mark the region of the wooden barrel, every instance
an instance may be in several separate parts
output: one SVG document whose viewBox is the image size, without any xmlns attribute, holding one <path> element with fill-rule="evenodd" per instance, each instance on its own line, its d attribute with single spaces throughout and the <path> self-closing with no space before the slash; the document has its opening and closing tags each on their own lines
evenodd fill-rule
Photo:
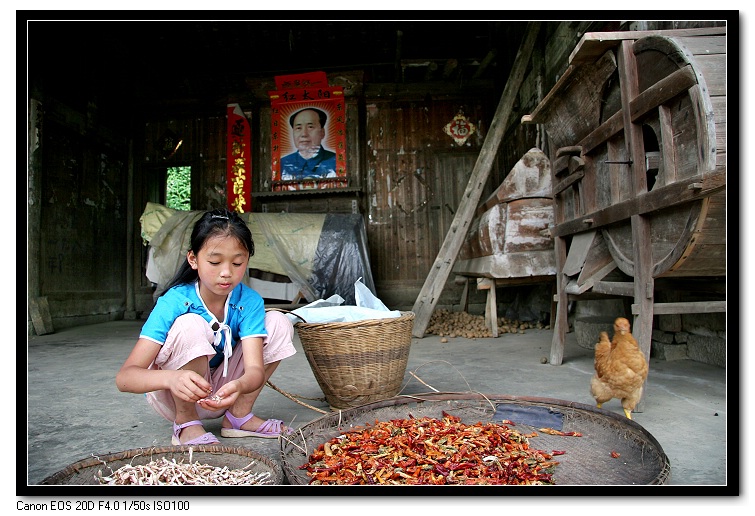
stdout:
<svg viewBox="0 0 755 516">
<path fill-rule="evenodd" d="M 569 235 L 595 227 L 600 229 L 613 259 L 624 274 L 634 276 L 634 248 L 630 217 L 639 214 L 650 220 L 653 277 L 726 276 L 726 254 L 726 34 L 725 29 L 714 28 L 671 35 L 663 31 L 639 33 L 601 33 L 585 39 L 573 54 L 572 65 L 534 114 L 524 118 L 523 123 L 543 123 L 554 151 L 554 209 L 557 235 Z M 621 41 L 630 41 L 634 64 L 630 67 L 629 78 L 620 76 Z M 624 131 L 627 118 L 641 127 L 641 142 L 636 135 L 629 149 Z M 636 78 L 637 92 L 621 83 Z M 644 156 L 645 164 L 632 164 L 632 157 Z"/>
<path fill-rule="evenodd" d="M 553 221 L 550 163 L 543 151 L 533 147 L 516 163 L 502 183 L 490 197 L 479 206 L 460 250 L 454 269 L 457 274 L 495 278 L 525 278 L 555 275 L 555 256 L 553 250 L 553 240 L 547 232 Z"/>
<path fill-rule="evenodd" d="M 680 91 L 647 111 L 642 120 L 642 129 L 647 171 L 647 192 L 697 176 L 705 177 L 726 170 L 726 36 L 674 38 L 654 35 L 635 40 L 634 49 L 639 87 L 637 102 L 650 102 L 650 96 L 669 89 Z M 652 277 L 707 276 L 724 276 L 726 272 L 726 194 L 724 190 L 694 202 L 666 207 L 650 213 L 653 268 Z M 630 276 L 634 275 L 632 234 L 630 220 L 604 228 L 602 232 L 612 256 L 621 270 Z M 631 188 L 621 177 L 621 164 L 604 164 L 605 174 L 598 171 L 596 178 L 598 207 L 620 201 L 631 195 Z M 609 118 L 620 94 L 618 80 L 610 80 L 604 95 L 606 108 L 601 116 L 603 122 Z M 611 152 L 617 142 L 608 141 L 603 154 L 592 161 L 619 161 L 625 159 Z M 642 99 L 644 93 L 652 90 L 646 100 Z"/>
</svg>

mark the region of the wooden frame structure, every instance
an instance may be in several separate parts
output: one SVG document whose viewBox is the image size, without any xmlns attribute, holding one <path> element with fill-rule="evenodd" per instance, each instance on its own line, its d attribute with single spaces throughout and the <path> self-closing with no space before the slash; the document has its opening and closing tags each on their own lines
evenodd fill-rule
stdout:
<svg viewBox="0 0 755 516">
<path fill-rule="evenodd" d="M 562 364 L 568 301 L 584 294 L 632 297 L 633 332 L 644 354 L 649 358 L 654 315 L 727 311 L 725 301 L 659 303 L 654 300 L 657 278 L 725 277 L 726 273 L 725 211 L 726 189 L 726 27 L 664 31 L 586 33 L 570 56 L 569 68 L 532 114 L 524 116 L 521 123 L 544 124 L 553 150 L 554 241 L 557 266 L 557 306 L 550 360 L 553 365 Z M 607 281 L 607 275 L 616 269 L 633 281 Z"/>
</svg>

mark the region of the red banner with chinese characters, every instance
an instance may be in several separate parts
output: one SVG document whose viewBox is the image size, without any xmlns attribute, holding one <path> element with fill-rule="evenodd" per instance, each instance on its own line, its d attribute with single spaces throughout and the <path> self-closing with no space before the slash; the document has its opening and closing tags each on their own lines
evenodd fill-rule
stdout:
<svg viewBox="0 0 755 516">
<path fill-rule="evenodd" d="M 229 210 L 242 213 L 251 211 L 251 131 L 249 122 L 238 104 L 227 104 L 227 206 Z"/>
<path fill-rule="evenodd" d="M 269 92 L 271 103 L 271 145 L 272 167 L 272 191 L 312 189 L 341 188 L 348 186 L 346 163 L 346 114 L 343 87 L 328 87 L 324 72 L 313 72 L 306 74 L 275 77 L 278 90 Z"/>
<path fill-rule="evenodd" d="M 277 91 L 278 90 L 285 90 L 320 87 L 328 87 L 327 75 L 322 71 L 316 71 L 300 74 L 277 76 L 274 78 Z"/>
</svg>

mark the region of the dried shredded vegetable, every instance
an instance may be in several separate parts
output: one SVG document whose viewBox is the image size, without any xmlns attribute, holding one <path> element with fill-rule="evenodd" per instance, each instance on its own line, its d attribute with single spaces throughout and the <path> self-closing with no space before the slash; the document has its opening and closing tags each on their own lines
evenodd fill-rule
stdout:
<svg viewBox="0 0 755 516">
<path fill-rule="evenodd" d="M 164 457 L 142 465 L 126 464 L 107 476 L 103 475 L 101 469 L 95 476 L 100 484 L 113 485 L 262 485 L 272 483 L 271 473 L 267 472 L 259 472 L 243 469 L 232 469 L 194 462 L 186 463 L 168 460 Z M 254 460 L 247 468 L 255 464 Z"/>
</svg>

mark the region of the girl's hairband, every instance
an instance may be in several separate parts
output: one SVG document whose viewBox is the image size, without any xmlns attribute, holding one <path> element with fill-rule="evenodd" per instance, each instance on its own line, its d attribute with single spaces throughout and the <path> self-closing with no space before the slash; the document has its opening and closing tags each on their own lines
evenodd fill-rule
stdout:
<svg viewBox="0 0 755 516">
<path fill-rule="evenodd" d="M 217 218 L 222 219 L 229 220 L 229 217 L 225 216 L 226 215 L 221 215 L 213 214 L 211 217 L 211 219 L 213 219 Z"/>
</svg>

